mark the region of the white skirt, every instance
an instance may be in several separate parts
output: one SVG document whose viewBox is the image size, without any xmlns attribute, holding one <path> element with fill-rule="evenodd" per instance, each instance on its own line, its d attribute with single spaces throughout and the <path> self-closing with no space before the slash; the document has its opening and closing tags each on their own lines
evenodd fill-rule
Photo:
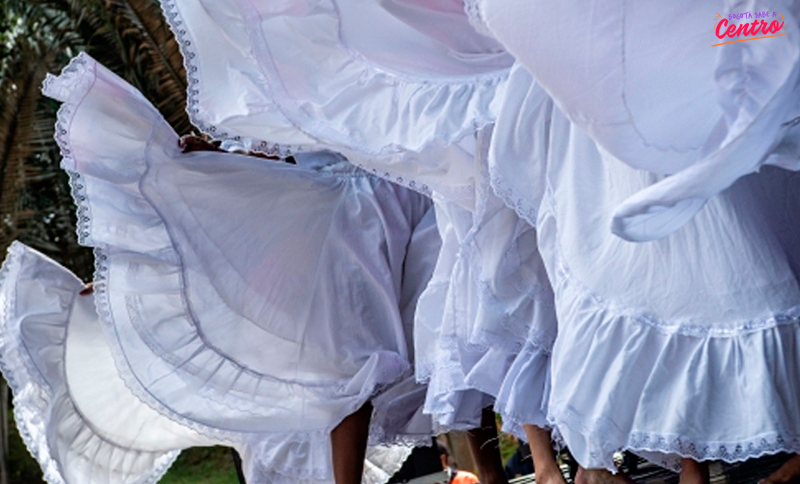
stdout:
<svg viewBox="0 0 800 484">
<path fill-rule="evenodd" d="M 345 417 L 371 400 L 375 406 L 371 443 L 419 442 L 431 435 L 430 421 L 419 414 L 426 389 L 413 383 L 411 334 L 416 301 L 431 274 L 440 244 L 427 198 L 372 176 L 348 164 L 340 155 L 328 152 L 297 154 L 298 167 L 239 155 L 205 152 L 181 155 L 176 136 L 154 108 L 130 86 L 85 55 L 79 55 L 60 76 L 47 78 L 44 93 L 64 102 L 59 114 L 58 138 L 77 204 L 81 243 L 97 248 L 95 292 L 99 318 L 109 337 L 109 345 L 124 382 L 137 397 L 164 416 L 210 439 L 245 443 L 261 450 L 253 454 L 262 472 L 275 471 L 289 479 L 331 479 L 328 433 Z"/>
<path fill-rule="evenodd" d="M 548 417 L 582 466 L 614 468 L 611 454 L 618 449 L 632 450 L 669 467 L 676 467 L 679 455 L 700 460 L 739 461 L 769 453 L 800 451 L 800 367 L 798 357 L 800 305 L 800 248 L 798 174 L 770 166 L 743 178 L 710 200 L 680 228 L 659 240 L 643 243 L 627 242 L 610 231 L 615 207 L 627 197 L 665 178 L 622 163 L 563 115 L 539 84 L 523 69 L 517 69 L 509 80 L 515 94 L 507 97 L 497 125 L 490 158 L 490 171 L 510 203 L 523 187 L 533 188 L 514 207 L 536 227 L 540 250 L 555 292 L 558 332 L 552 355 Z M 535 127 L 533 136 L 515 145 L 502 142 L 523 126 Z"/>
<path fill-rule="evenodd" d="M 279 6 L 246 0 L 200 1 L 165 0 L 161 3 L 180 44 L 189 79 L 189 112 L 193 122 L 212 137 L 237 140 L 249 148 L 270 153 L 300 152 L 324 145 L 346 154 L 350 161 L 383 178 L 432 196 L 444 247 L 432 281 L 420 303 L 416 319 L 417 379 L 428 384 L 425 411 L 433 415 L 441 430 L 471 428 L 480 422 L 480 410 L 494 401 L 518 352 L 526 346 L 546 360 L 555 332 L 552 292 L 535 245 L 535 231 L 494 195 L 487 179 L 485 154 L 491 135 L 496 99 L 502 94 L 513 58 L 484 30 L 478 11 L 456 0 L 424 5 L 413 1 L 326 0 L 318 2 L 285 2 Z M 511 410 L 527 406 L 528 397 L 507 391 L 501 410 L 510 426 Z M 531 386 L 544 388 L 544 379 Z"/>
<path fill-rule="evenodd" d="M 472 0 L 489 30 L 531 74 L 569 120 L 583 129 L 602 149 L 628 165 L 671 177 L 661 178 L 617 201 L 612 222 L 614 232 L 627 240 L 646 241 L 665 236 L 692 218 L 708 200 L 744 176 L 768 164 L 799 170 L 800 70 L 800 11 L 795 3 L 778 0 L 761 0 L 750 3 L 685 0 L 665 2 L 584 1 Z M 717 27 L 730 19 L 730 24 L 761 22 L 779 29 L 769 35 L 718 38 Z M 769 17 L 761 21 L 755 15 L 769 12 Z M 528 133 L 537 128 L 527 124 Z"/>
</svg>

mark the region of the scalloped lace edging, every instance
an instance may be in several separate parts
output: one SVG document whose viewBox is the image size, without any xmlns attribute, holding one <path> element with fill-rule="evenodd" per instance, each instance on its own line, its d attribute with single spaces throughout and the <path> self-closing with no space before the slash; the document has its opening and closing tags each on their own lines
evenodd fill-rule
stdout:
<svg viewBox="0 0 800 484">
<path fill-rule="evenodd" d="M 591 457 L 600 462 L 609 470 L 616 470 L 613 461 L 613 453 L 625 450 L 636 452 L 660 454 L 664 457 L 656 464 L 678 471 L 680 467 L 679 462 L 680 458 L 690 458 L 697 461 L 722 461 L 730 464 L 782 452 L 793 453 L 800 453 L 800 435 L 783 434 L 778 432 L 769 432 L 746 440 L 730 442 L 709 441 L 690 439 L 677 435 L 633 431 L 626 434 L 620 431 L 613 423 L 603 420 L 597 420 L 589 424 L 584 423 L 574 412 L 564 411 L 560 417 L 548 416 L 548 422 L 554 429 L 569 428 L 576 430 L 593 443 Z M 558 433 L 557 438 L 563 441 L 563 437 Z"/>
<path fill-rule="evenodd" d="M 102 325 L 118 373 L 129 391 L 147 405 L 165 417 L 181 425 L 197 432 L 209 438 L 231 443 L 242 441 L 241 433 L 223 430 L 204 425 L 183 416 L 173 411 L 153 396 L 138 380 L 133 372 L 125 363 L 126 359 L 124 351 L 120 344 L 111 312 L 107 286 L 109 267 L 107 263 L 108 258 L 104 249 L 98 247 L 94 248 L 95 256 L 95 264 L 94 287 L 95 302 L 98 318 Z"/>
<path fill-rule="evenodd" d="M 260 26 L 256 24 L 257 12 L 247 12 L 244 16 L 259 67 L 268 81 L 275 104 L 284 116 L 305 133 L 313 138 L 335 146 L 344 146 L 362 153 L 379 157 L 389 156 L 408 151 L 423 152 L 427 147 L 449 145 L 494 123 L 494 117 L 491 113 L 488 104 L 468 119 L 462 121 L 459 128 L 447 134 L 443 134 L 438 130 L 413 148 L 396 144 L 388 144 L 377 150 L 357 141 L 347 133 L 333 128 L 328 124 L 309 117 L 287 93 L 283 88 L 283 83 L 273 64 L 269 45 Z M 363 72 L 362 78 L 383 80 L 395 90 L 398 84 L 412 84 L 416 87 L 414 96 L 419 96 L 418 92 L 429 88 L 453 90 L 457 87 L 462 91 L 467 87 L 474 92 L 478 87 L 494 89 L 508 78 L 510 67 L 495 72 L 452 79 L 442 79 L 420 78 L 410 75 L 389 70 L 372 62 L 359 53 L 347 46 L 340 29 L 338 33 L 338 42 L 346 52 L 351 61 L 357 62 Z M 436 99 L 443 97 L 437 94 Z M 398 101 L 393 97 L 393 103 Z"/>
<path fill-rule="evenodd" d="M 495 194 L 511 209 L 522 219 L 535 228 L 537 224 L 538 209 L 537 204 L 531 202 L 525 194 L 518 193 L 503 177 L 493 174 L 490 179 L 491 186 Z"/>
<path fill-rule="evenodd" d="M 306 151 L 302 146 L 284 145 L 253 138 L 232 135 L 217 125 L 206 123 L 200 119 L 200 103 L 199 98 L 202 87 L 197 60 L 198 55 L 193 46 L 192 39 L 184 26 L 185 22 L 181 14 L 176 0 L 160 0 L 163 13 L 171 30 L 175 37 L 182 55 L 185 70 L 187 78 L 187 102 L 186 111 L 193 125 L 201 131 L 214 139 L 224 140 L 228 139 L 243 143 L 251 151 L 283 157 Z"/>
<path fill-rule="evenodd" d="M 0 350 L 0 370 L 12 391 L 14 407 L 14 416 L 20 436 L 28 452 L 39 464 L 43 472 L 44 479 L 51 484 L 65 484 L 59 471 L 59 467 L 50 455 L 45 441 L 40 436 L 35 436 L 28 426 L 29 422 L 23 415 L 24 410 L 28 407 L 27 403 L 23 400 L 21 391 L 25 385 L 23 382 L 32 376 L 25 363 L 25 358 L 19 348 L 19 343 L 13 340 L 16 332 L 11 330 L 10 326 L 13 309 L 13 298 L 9 297 L 7 284 L 14 279 L 21 266 L 23 250 L 19 242 L 14 241 L 8 248 L 7 256 L 0 269 L 0 289 L 4 296 L 0 312 Z M 40 409 L 34 409 L 35 413 L 41 414 Z"/>
<path fill-rule="evenodd" d="M 46 96 L 62 102 L 67 102 L 73 95 L 77 95 L 81 97 L 88 91 L 94 81 L 94 69 L 95 61 L 85 52 L 81 52 L 69 61 L 69 62 L 62 70 L 58 76 L 48 73 L 45 78 L 42 84 L 42 93 Z"/>
<path fill-rule="evenodd" d="M 90 208 L 86 201 L 85 187 L 80 175 L 74 171 L 76 162 L 73 156 L 73 152 L 69 139 L 69 133 L 71 124 L 81 100 L 86 96 L 95 81 L 95 62 L 86 52 L 82 52 L 71 60 L 58 77 L 49 73 L 43 84 L 42 90 L 44 95 L 62 101 L 62 105 L 58 108 L 54 138 L 59 148 L 62 159 L 60 165 L 68 173 L 71 193 L 77 207 L 76 215 L 77 219 L 76 230 L 78 237 L 78 242 L 83 245 L 88 245 L 90 213 Z"/>
<path fill-rule="evenodd" d="M 111 311 L 107 285 L 109 268 L 107 255 L 104 249 L 95 248 L 95 302 L 99 319 L 102 324 L 117 370 L 126 386 L 134 395 L 163 416 L 206 437 L 230 443 L 251 441 L 253 437 L 244 437 L 248 435 L 256 435 L 260 432 L 249 433 L 222 429 L 210 426 L 188 418 L 174 411 L 151 394 L 141 383 L 133 371 L 126 363 L 126 357 L 116 332 L 114 319 Z M 328 436 L 338 422 L 323 429 L 282 433 L 291 435 L 293 440 L 300 442 L 311 441 Z M 365 392 L 364 397 L 343 411 L 346 416 L 360 408 L 372 395 L 377 395 L 394 383 L 376 384 L 370 392 Z M 240 410 L 248 411 L 223 399 L 215 399 L 215 402 Z M 384 374 L 394 373 L 396 368 L 386 368 L 376 377 L 379 382 Z"/>
<path fill-rule="evenodd" d="M 14 394 L 14 415 L 20 435 L 28 451 L 40 465 L 45 480 L 51 484 L 66 484 L 60 471 L 61 463 L 52 457 L 49 451 L 48 434 L 44 426 L 46 421 L 41 417 L 49 413 L 48 408 L 54 399 L 56 391 L 34 370 L 36 366 L 27 353 L 21 350 L 21 343 L 13 340 L 18 331 L 10 329 L 10 316 L 13 312 L 14 298 L 5 293 L 0 316 L 0 346 L 3 350 L 0 354 L 0 368 Z M 14 240 L 8 250 L 8 255 L 0 271 L 0 287 L 4 293 L 9 290 L 7 284 L 16 279 L 27 247 Z M 149 478 L 141 484 L 154 484 L 160 480 L 181 452 L 177 450 L 162 454 L 154 460 L 155 464 L 149 471 Z M 23 391 L 24 386 L 35 385 L 38 392 L 44 392 L 47 398 L 37 398 L 28 391 Z M 114 443 L 107 440 L 92 430 L 92 435 L 116 448 Z M 70 397 L 68 404 L 74 413 L 78 413 Z M 48 258 L 52 264 L 58 264 Z M 31 414 L 38 418 L 31 419 Z M 32 383 L 23 384 L 26 380 Z"/>
</svg>

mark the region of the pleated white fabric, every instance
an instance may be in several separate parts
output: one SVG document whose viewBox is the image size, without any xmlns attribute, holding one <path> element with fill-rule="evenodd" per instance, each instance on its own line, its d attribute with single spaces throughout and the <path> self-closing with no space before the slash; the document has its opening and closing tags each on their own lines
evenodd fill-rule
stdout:
<svg viewBox="0 0 800 484">
<path fill-rule="evenodd" d="M 14 393 L 15 418 L 26 445 L 42 467 L 45 479 L 52 484 L 137 484 L 157 482 L 183 447 L 223 444 L 235 446 L 243 457 L 247 480 L 251 483 L 303 482 L 308 483 L 330 482 L 328 469 L 323 465 L 328 461 L 329 444 L 324 440 L 301 449 L 285 435 L 262 435 L 255 441 L 224 442 L 212 440 L 156 412 L 141 401 L 126 387 L 116 368 L 109 345 L 95 310 L 93 296 L 77 295 L 85 285 L 67 269 L 27 246 L 15 241 L 10 247 L 0 275 L 0 292 L 3 310 L 0 327 L 0 366 Z M 408 446 L 369 446 L 365 463 L 364 483 L 385 483 L 408 455 Z M 317 461 L 321 469 L 317 476 L 301 479 L 263 464 L 284 461 L 287 469 L 307 468 L 310 462 Z M 297 455 L 302 450 L 311 454 L 298 464 Z"/>
<path fill-rule="evenodd" d="M 340 0 L 272 2 L 244 0 L 198 1 L 164 0 L 161 5 L 179 41 L 189 79 L 188 110 L 194 124 L 215 138 L 238 138 L 249 148 L 276 154 L 328 147 L 344 153 L 350 161 L 394 182 L 428 194 L 433 188 L 453 198 L 473 186 L 472 147 L 475 130 L 492 122 L 490 104 L 514 60 L 492 39 L 474 31 L 459 1 L 451 0 L 432 5 L 411 1 Z"/>
<path fill-rule="evenodd" d="M 800 450 L 798 323 L 800 316 L 798 200 L 799 174 L 772 167 L 743 178 L 713 198 L 680 229 L 657 241 L 635 244 L 616 237 L 608 229 L 616 204 L 663 177 L 624 164 L 563 115 L 525 69 L 516 69 L 508 83 L 516 88 L 506 99 L 495 129 L 495 141 L 509 140 L 523 127 L 535 127 L 534 136 L 518 143 L 495 143 L 490 152 L 490 167 L 498 186 L 519 194 L 522 187 L 540 187 L 514 207 L 536 227 L 539 248 L 555 292 L 558 333 L 551 357 L 548 417 L 582 466 L 615 469 L 611 454 L 618 449 L 631 449 L 673 469 L 681 456 L 704 460 L 739 461 L 769 453 Z M 528 373 L 541 373 L 536 357 L 529 357 Z"/>
<path fill-rule="evenodd" d="M 13 392 L 15 419 L 27 447 L 42 466 L 45 479 L 52 484 L 75 483 L 98 484 L 134 484 L 155 483 L 169 467 L 182 447 L 210 445 L 208 439 L 160 415 L 145 405 L 130 392 L 118 374 L 95 312 L 92 296 L 78 296 L 84 284 L 70 272 L 45 256 L 15 241 L 11 246 L 1 272 L 0 367 Z"/>
<path fill-rule="evenodd" d="M 97 249 L 96 299 L 99 317 L 109 336 L 109 345 L 122 377 L 135 395 L 162 415 L 215 441 L 224 440 L 246 446 L 247 468 L 260 471 L 253 482 L 326 481 L 332 479 L 328 433 L 345 417 L 370 400 L 375 407 L 371 443 L 414 443 L 430 438 L 431 421 L 420 414 L 425 388 L 413 382 L 411 333 L 416 302 L 427 282 L 438 254 L 439 239 L 429 201 L 425 197 L 367 174 L 333 152 L 297 153 L 297 166 L 226 153 L 179 153 L 176 136 L 156 110 L 133 88 L 82 53 L 58 77 L 48 77 L 43 91 L 64 103 L 59 113 L 58 138 L 78 208 L 80 241 Z M 410 448 L 382 452 L 384 475 L 402 463 Z"/>
<path fill-rule="evenodd" d="M 433 415 L 441 430 L 473 427 L 480 422 L 480 410 L 493 402 L 514 359 L 529 337 L 546 333 L 532 346 L 548 352 L 555 333 L 552 293 L 536 250 L 532 228 L 498 200 L 488 184 L 485 151 L 490 139 L 496 99 L 503 91 L 513 58 L 485 31 L 478 11 L 454 0 L 440 2 L 336 0 L 274 3 L 237 0 L 206 2 L 165 0 L 161 3 L 182 48 L 190 83 L 188 111 L 197 125 L 212 137 L 237 140 L 250 148 L 268 152 L 300 152 L 321 145 L 345 153 L 350 161 L 383 178 L 432 196 L 444 247 L 433 278 L 420 302 L 415 331 L 417 379 L 428 384 L 425 411 Z"/>
</svg>

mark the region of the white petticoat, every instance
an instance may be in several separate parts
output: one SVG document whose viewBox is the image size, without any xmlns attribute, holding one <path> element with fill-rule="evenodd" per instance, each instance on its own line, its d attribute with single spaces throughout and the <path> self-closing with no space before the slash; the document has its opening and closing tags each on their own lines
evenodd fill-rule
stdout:
<svg viewBox="0 0 800 484">
<path fill-rule="evenodd" d="M 123 379 L 136 395 L 161 414 L 210 438 L 249 443 L 274 437 L 303 453 L 315 445 L 319 450 L 305 455 L 328 455 L 326 462 L 303 460 L 293 468 L 274 444 L 262 446 L 270 452 L 258 454 L 259 465 L 294 478 L 330 479 L 328 432 L 369 399 L 375 407 L 372 442 L 421 441 L 431 434 L 430 421 L 418 414 L 425 388 L 413 383 L 411 334 L 415 304 L 431 273 L 440 245 L 428 199 L 365 173 L 331 152 L 297 154 L 298 166 L 221 153 L 180 154 L 176 136 L 154 108 L 130 86 L 85 55 L 80 55 L 57 77 L 47 78 L 45 93 L 64 102 L 59 115 L 58 138 L 77 204 L 80 242 L 97 248 L 96 296 L 98 311 Z"/>
<path fill-rule="evenodd" d="M 707 202 L 694 218 L 665 238 L 646 243 L 630 243 L 615 236 L 608 230 L 615 206 L 630 195 L 657 182 L 664 177 L 629 167 L 601 148 L 582 129 L 571 123 L 523 68 L 512 72 L 509 93 L 498 120 L 490 156 L 491 177 L 497 191 L 537 228 L 539 247 L 554 288 L 559 327 L 552 355 L 549 417 L 581 465 L 613 469 L 612 452 L 621 449 L 631 449 L 673 469 L 679 455 L 702 460 L 740 461 L 767 453 L 800 451 L 798 323 L 800 316 L 800 232 L 798 226 L 800 175 L 773 167 L 743 178 Z M 533 129 L 534 136 L 507 143 L 520 129 Z M 530 371 L 535 374 L 539 365 L 532 356 Z"/>
<path fill-rule="evenodd" d="M 325 468 L 330 450 L 326 440 L 301 449 L 309 453 L 304 462 L 297 462 L 298 442 L 292 442 L 291 436 L 263 435 L 254 442 L 215 442 L 159 414 L 139 400 L 125 385 L 118 373 L 110 349 L 95 311 L 93 296 L 78 296 L 84 285 L 73 274 L 50 259 L 18 242 L 13 242 L 0 273 L 0 297 L 2 301 L 0 323 L 0 366 L 14 393 L 15 419 L 25 443 L 42 467 L 45 479 L 52 484 L 147 484 L 157 482 L 182 448 L 223 443 L 234 445 L 243 457 L 245 474 L 249 483 L 307 482 L 312 483 L 329 482 L 330 469 Z M 384 483 L 400 466 L 410 449 L 400 446 L 370 446 L 367 451 L 363 483 Z M 268 466 L 282 461 L 285 468 L 296 471 L 314 462 L 320 469 L 316 478 L 303 479 Z"/>
<path fill-rule="evenodd" d="M 535 232 L 493 194 L 486 177 L 485 154 L 494 118 L 494 101 L 502 91 L 512 59 L 484 30 L 478 11 L 455 0 L 442 2 L 335 0 L 275 3 L 238 0 L 199 2 L 164 0 L 161 5 L 179 41 L 189 77 L 189 112 L 195 125 L 216 138 L 237 138 L 248 147 L 267 152 L 296 152 L 322 145 L 345 153 L 350 161 L 384 178 L 433 196 L 444 247 L 434 277 L 420 303 L 416 321 L 417 378 L 428 383 L 425 411 L 432 414 L 441 429 L 474 427 L 480 422 L 480 409 L 494 402 L 513 359 L 525 344 L 549 352 L 555 330 L 551 291 L 535 245 Z M 508 389 L 503 407 L 527 406 L 527 398 Z"/>
</svg>

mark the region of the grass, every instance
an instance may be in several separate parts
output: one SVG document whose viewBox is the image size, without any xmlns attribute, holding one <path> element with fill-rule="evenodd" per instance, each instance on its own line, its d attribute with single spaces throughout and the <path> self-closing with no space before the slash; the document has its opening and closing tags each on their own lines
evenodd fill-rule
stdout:
<svg viewBox="0 0 800 484">
<path fill-rule="evenodd" d="M 195 448 L 188 449 L 182 453 L 164 477 L 160 480 L 159 484 L 239 484 L 235 470 L 231 450 L 226 447 Z"/>
<path fill-rule="evenodd" d="M 236 474 L 230 449 L 226 447 L 208 447 L 206 448 L 192 448 L 184 451 L 161 480 L 158 484 L 239 484 Z M 28 452 L 19 436 L 17 429 L 12 420 L 9 432 L 8 467 L 9 475 L 9 484 L 44 484 L 40 467 Z"/>
</svg>

